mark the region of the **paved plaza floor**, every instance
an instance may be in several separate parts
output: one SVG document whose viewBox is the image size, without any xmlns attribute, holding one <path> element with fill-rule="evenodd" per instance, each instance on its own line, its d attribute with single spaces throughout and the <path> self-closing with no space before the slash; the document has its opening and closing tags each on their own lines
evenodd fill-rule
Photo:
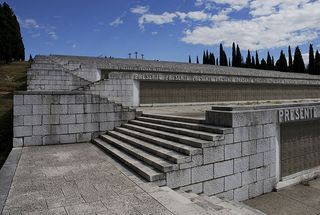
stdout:
<svg viewBox="0 0 320 215">
<path fill-rule="evenodd" d="M 145 182 L 113 159 L 91 143 L 56 145 L 27 147 L 13 150 L 0 174 L 0 214 L 3 205 L 2 215 L 16 214 L 66 214 L 70 215 L 77 214 L 137 215 L 168 215 L 175 214 L 180 215 L 231 214 L 235 215 L 242 214 L 261 214 L 260 212 L 242 204 L 231 202 L 214 197 L 210 198 L 180 191 L 175 191 L 167 187 L 160 187 L 155 184 Z"/>
<path fill-rule="evenodd" d="M 123 175 L 120 171 L 107 161 L 104 153 L 93 145 L 89 143 L 87 144 L 75 144 L 59 146 L 30 147 L 23 150 L 3 212 L 3 214 L 92 214 L 173 214 L 128 178 Z"/>
</svg>

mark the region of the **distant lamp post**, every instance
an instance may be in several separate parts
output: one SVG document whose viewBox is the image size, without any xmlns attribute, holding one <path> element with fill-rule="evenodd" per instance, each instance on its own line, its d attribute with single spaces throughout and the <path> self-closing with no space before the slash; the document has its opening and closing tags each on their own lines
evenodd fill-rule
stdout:
<svg viewBox="0 0 320 215">
<path fill-rule="evenodd" d="M 131 59 L 131 53 L 127 54 L 129 55 L 129 59 Z"/>
<path fill-rule="evenodd" d="M 135 55 L 135 59 L 137 59 L 138 52 L 136 50 Z"/>
<path fill-rule="evenodd" d="M 141 54 L 142 60 L 144 59 L 144 54 Z"/>
</svg>

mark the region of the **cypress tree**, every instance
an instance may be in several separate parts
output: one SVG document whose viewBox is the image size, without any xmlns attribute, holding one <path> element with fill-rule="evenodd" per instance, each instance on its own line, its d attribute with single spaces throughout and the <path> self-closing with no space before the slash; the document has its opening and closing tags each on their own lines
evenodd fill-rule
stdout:
<svg viewBox="0 0 320 215">
<path fill-rule="evenodd" d="M 237 44 L 236 55 L 236 67 L 242 67 L 242 63 L 243 59 L 242 58 L 240 49 L 238 45 Z"/>
<path fill-rule="evenodd" d="M 232 67 L 236 67 L 236 51 L 235 44 L 233 41 L 232 48 Z"/>
<path fill-rule="evenodd" d="M 294 58 L 293 63 L 293 72 L 300 73 L 305 73 L 305 66 L 302 56 L 301 52 L 299 47 L 297 46 L 295 50 Z"/>
<path fill-rule="evenodd" d="M 277 60 L 275 70 L 282 71 L 282 72 L 286 72 L 287 70 L 287 63 L 286 58 L 282 50 L 281 50 L 279 59 Z"/>
<path fill-rule="evenodd" d="M 224 45 L 220 44 L 220 66 L 228 66 L 228 62 L 226 54 L 223 48 L 223 46 Z"/>
<path fill-rule="evenodd" d="M 215 65 L 215 57 L 213 52 L 211 53 L 210 54 L 210 63 L 211 65 Z"/>
<path fill-rule="evenodd" d="M 3 5 L 0 4 L 0 30 L 1 28 L 0 35 L 0 60 L 9 62 L 13 59 L 16 60 L 25 60 L 24 46 L 21 35 L 20 28 L 19 24 L 15 15 L 13 11 L 7 3 L 3 3 Z"/>
<path fill-rule="evenodd" d="M 255 60 L 253 55 L 252 57 L 251 64 L 251 68 L 255 68 L 256 66 Z"/>
<path fill-rule="evenodd" d="M 224 50 L 223 51 L 223 58 L 224 66 L 228 66 L 228 59 L 226 54 Z"/>
<path fill-rule="evenodd" d="M 262 58 L 260 66 L 261 69 L 266 70 L 267 70 L 267 63 L 264 58 Z"/>
<path fill-rule="evenodd" d="M 198 65 L 199 63 L 199 59 L 197 55 L 196 62 Z"/>
<path fill-rule="evenodd" d="M 189 61 L 188 59 L 189 63 L 191 63 L 191 58 L 189 54 Z"/>
<path fill-rule="evenodd" d="M 202 60 L 203 64 L 206 64 L 206 60 L 205 51 L 203 53 L 203 59 Z"/>
<path fill-rule="evenodd" d="M 255 68 L 259 69 L 260 67 L 260 63 L 258 53 L 256 50 L 256 64 Z"/>
<path fill-rule="evenodd" d="M 316 51 L 315 60 L 315 73 L 316 75 L 320 75 L 320 55 L 318 50 Z"/>
<path fill-rule="evenodd" d="M 293 71 L 292 65 L 293 67 L 292 55 L 291 51 L 291 47 L 289 45 L 288 50 L 288 56 L 289 60 L 288 64 L 289 62 L 288 68 L 288 72 L 293 72 L 292 69 Z"/>
<path fill-rule="evenodd" d="M 315 74 L 315 63 L 314 52 L 312 44 L 310 44 L 309 49 L 309 61 L 308 70 L 309 74 Z"/>
<path fill-rule="evenodd" d="M 246 67 L 249 68 L 251 67 L 251 55 L 249 49 L 247 52 L 246 63 Z"/>
<path fill-rule="evenodd" d="M 274 58 L 272 55 L 271 64 L 271 70 L 272 70 L 276 69 L 273 67 L 275 67 Z"/>
<path fill-rule="evenodd" d="M 267 68 L 268 70 L 272 70 L 272 60 L 269 52 L 268 50 L 267 59 Z"/>
<path fill-rule="evenodd" d="M 206 52 L 206 64 L 209 64 L 210 63 L 209 58 L 209 53 L 207 49 Z"/>
<path fill-rule="evenodd" d="M 29 56 L 29 62 L 33 62 L 34 60 L 31 54 Z"/>
<path fill-rule="evenodd" d="M 229 57 L 228 66 L 231 67 L 231 62 Z"/>
<path fill-rule="evenodd" d="M 219 65 L 219 61 L 217 57 L 216 62 L 217 67 Z"/>
</svg>

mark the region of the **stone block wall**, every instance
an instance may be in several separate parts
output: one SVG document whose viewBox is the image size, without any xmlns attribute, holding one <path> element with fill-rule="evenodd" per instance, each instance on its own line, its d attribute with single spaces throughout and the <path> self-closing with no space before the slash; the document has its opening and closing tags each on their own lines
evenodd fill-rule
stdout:
<svg viewBox="0 0 320 215">
<path fill-rule="evenodd" d="M 92 82 L 87 81 L 69 73 L 64 71 L 61 69 L 51 68 L 48 65 L 44 68 L 40 68 L 38 69 L 34 68 L 29 70 L 27 76 L 28 76 L 27 83 L 27 87 L 28 91 L 70 91 L 89 84 Z"/>
<path fill-rule="evenodd" d="M 215 142 L 214 146 L 202 149 L 202 155 L 193 156 L 194 164 L 186 169 L 171 173 L 167 178 L 167 182 L 168 186 L 172 186 L 169 181 L 176 183 L 172 187 L 180 187 L 180 189 L 191 191 L 197 193 L 203 193 L 209 196 L 213 195 L 226 198 L 232 200 L 241 201 L 252 198 L 270 192 L 276 187 L 277 181 L 276 159 L 278 139 L 276 117 L 276 112 L 267 110 L 259 111 L 240 112 L 215 110 L 213 111 L 208 111 L 206 116 L 208 124 L 214 124 L 219 117 L 225 121 L 219 125 L 227 126 L 232 128 L 230 133 L 225 134 L 223 139 Z M 181 177 L 185 179 L 177 179 Z"/>
<path fill-rule="evenodd" d="M 17 92 L 14 96 L 14 147 L 20 147 L 34 145 L 61 144 L 66 143 L 71 143 L 86 142 L 100 134 L 108 130 L 112 130 L 115 126 L 119 126 L 131 119 L 135 119 L 135 111 L 110 101 L 97 95 L 93 95 L 82 92 Z"/>
<path fill-rule="evenodd" d="M 84 91 L 89 92 L 93 94 L 98 95 L 104 98 L 107 98 L 111 101 L 122 104 L 124 106 L 131 107 L 135 107 L 139 106 L 139 81 L 138 81 L 131 79 L 105 79 L 107 80 L 102 80 L 98 82 L 96 82 L 83 88 Z"/>
</svg>

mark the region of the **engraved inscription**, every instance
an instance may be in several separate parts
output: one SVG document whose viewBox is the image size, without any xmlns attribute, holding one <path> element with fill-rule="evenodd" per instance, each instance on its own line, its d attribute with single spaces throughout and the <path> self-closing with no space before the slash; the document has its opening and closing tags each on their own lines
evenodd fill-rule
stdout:
<svg viewBox="0 0 320 215">
<path fill-rule="evenodd" d="M 316 109 L 313 107 L 307 107 L 305 108 L 301 108 L 283 109 L 278 111 L 279 121 L 280 122 L 285 122 L 302 120 L 309 119 L 317 118 L 316 114 Z"/>
</svg>

